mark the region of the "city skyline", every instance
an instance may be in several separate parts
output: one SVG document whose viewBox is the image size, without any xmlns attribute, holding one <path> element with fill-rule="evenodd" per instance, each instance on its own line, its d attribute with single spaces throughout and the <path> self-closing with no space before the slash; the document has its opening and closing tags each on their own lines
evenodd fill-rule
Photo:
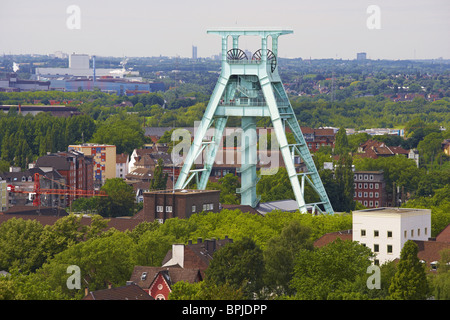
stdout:
<svg viewBox="0 0 450 320">
<path fill-rule="evenodd" d="M 207 30 L 229 27 L 238 28 L 279 28 L 293 30 L 294 34 L 281 37 L 279 56 L 283 58 L 324 59 L 356 59 L 357 52 L 367 52 L 367 59 L 450 59 L 450 44 L 448 40 L 450 28 L 450 2 L 445 0 L 417 1 L 366 1 L 343 0 L 338 2 L 329 0 L 319 2 L 282 0 L 276 2 L 263 0 L 256 4 L 231 0 L 219 7 L 218 2 L 199 0 L 193 2 L 185 2 L 178 0 L 161 3 L 152 1 L 132 0 L 125 3 L 113 0 L 108 2 L 79 0 L 71 1 L 44 0 L 37 2 L 29 0 L 5 1 L 0 5 L 0 19 L 5 27 L 0 30 L 0 54 L 49 54 L 59 51 L 67 53 L 83 53 L 91 55 L 140 57 L 165 56 L 192 57 L 192 46 L 198 47 L 198 58 L 210 57 L 220 52 L 220 38 L 215 35 L 208 35 Z M 259 49 L 259 39 L 251 37 L 240 37 L 240 48 L 252 51 Z"/>
</svg>

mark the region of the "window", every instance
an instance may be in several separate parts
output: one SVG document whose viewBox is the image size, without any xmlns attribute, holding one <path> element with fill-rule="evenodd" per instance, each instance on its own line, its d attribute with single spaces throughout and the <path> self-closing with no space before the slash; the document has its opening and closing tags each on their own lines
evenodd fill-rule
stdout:
<svg viewBox="0 0 450 320">
<path fill-rule="evenodd" d="M 377 192 L 375 192 L 375 198 L 379 198 L 379 193 Z"/>
<path fill-rule="evenodd" d="M 156 206 L 156 212 L 163 212 L 163 206 Z"/>
<path fill-rule="evenodd" d="M 407 238 L 407 231 L 405 229 L 404 234 L 404 238 Z"/>
<path fill-rule="evenodd" d="M 369 186 L 370 189 L 373 189 L 373 183 L 370 183 Z"/>
<path fill-rule="evenodd" d="M 358 192 L 358 197 L 362 197 L 362 192 Z"/>
<path fill-rule="evenodd" d="M 387 231 L 387 236 L 388 238 L 392 238 L 392 231 Z"/>
<path fill-rule="evenodd" d="M 366 192 L 364 192 L 364 197 L 367 198 L 368 197 L 368 193 Z"/>
<path fill-rule="evenodd" d="M 415 230 L 411 229 L 411 237 L 414 237 L 414 231 Z"/>
<path fill-rule="evenodd" d="M 375 189 L 378 189 L 379 188 L 379 184 L 377 183 L 375 183 Z"/>
<path fill-rule="evenodd" d="M 427 235 L 427 227 L 425 227 L 424 230 L 425 235 Z"/>
<path fill-rule="evenodd" d="M 364 175 L 364 180 L 368 180 L 368 175 Z"/>
<path fill-rule="evenodd" d="M 392 245 L 387 245 L 387 253 L 392 253 L 393 250 Z"/>
<path fill-rule="evenodd" d="M 367 189 L 368 188 L 368 184 L 366 183 L 364 183 L 364 189 Z"/>
<path fill-rule="evenodd" d="M 373 192 L 370 192 L 369 195 L 370 198 L 373 198 Z"/>
<path fill-rule="evenodd" d="M 374 252 L 379 252 L 379 245 L 378 244 L 374 244 Z"/>
<path fill-rule="evenodd" d="M 379 202 L 377 201 L 375 201 L 375 207 L 378 207 L 379 206 Z"/>
<path fill-rule="evenodd" d="M 359 180 L 363 180 L 363 176 L 360 174 L 359 176 Z"/>
<path fill-rule="evenodd" d="M 364 206 L 368 207 L 366 206 L 368 206 L 368 201 L 364 201 Z"/>
<path fill-rule="evenodd" d="M 196 207 L 194 204 L 192 207 L 192 213 L 195 213 L 196 211 Z"/>
<path fill-rule="evenodd" d="M 361 236 L 366 236 L 366 230 L 365 229 L 361 229 Z"/>
<path fill-rule="evenodd" d="M 166 206 L 166 212 L 172 212 L 172 206 Z"/>
<path fill-rule="evenodd" d="M 374 237 L 378 237 L 379 235 L 379 231 L 378 230 L 374 230 Z"/>
<path fill-rule="evenodd" d="M 359 189 L 362 189 L 362 183 L 359 183 L 358 186 Z"/>
<path fill-rule="evenodd" d="M 377 259 L 374 260 L 374 265 L 379 265 L 379 260 Z"/>
<path fill-rule="evenodd" d="M 420 229 L 421 228 L 417 229 L 417 236 L 420 237 Z"/>
<path fill-rule="evenodd" d="M 372 175 L 370 175 L 369 179 L 372 180 L 373 180 L 374 176 Z"/>
<path fill-rule="evenodd" d="M 369 207 L 373 207 L 373 201 L 369 201 Z"/>
</svg>

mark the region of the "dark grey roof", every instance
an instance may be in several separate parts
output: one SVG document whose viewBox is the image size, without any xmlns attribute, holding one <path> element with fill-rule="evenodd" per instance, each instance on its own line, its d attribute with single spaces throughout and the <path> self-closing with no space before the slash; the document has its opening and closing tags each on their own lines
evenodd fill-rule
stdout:
<svg viewBox="0 0 450 320">
<path fill-rule="evenodd" d="M 70 163 L 68 162 L 66 157 L 54 154 L 49 154 L 51 155 L 44 155 L 37 159 L 36 163 L 36 167 L 51 167 L 55 169 L 56 170 L 69 170 L 70 168 Z"/>
</svg>

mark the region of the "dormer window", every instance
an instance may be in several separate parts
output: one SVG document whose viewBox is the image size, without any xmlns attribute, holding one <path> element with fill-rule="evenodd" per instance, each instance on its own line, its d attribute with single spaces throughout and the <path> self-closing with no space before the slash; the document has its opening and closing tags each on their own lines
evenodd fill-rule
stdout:
<svg viewBox="0 0 450 320">
<path fill-rule="evenodd" d="M 147 272 L 143 272 L 141 276 L 141 279 L 142 281 L 146 280 L 147 274 Z"/>
</svg>

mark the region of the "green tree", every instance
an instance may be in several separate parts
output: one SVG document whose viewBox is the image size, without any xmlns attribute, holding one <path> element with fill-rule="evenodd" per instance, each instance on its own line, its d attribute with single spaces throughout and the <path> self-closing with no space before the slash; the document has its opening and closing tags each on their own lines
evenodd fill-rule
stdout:
<svg viewBox="0 0 450 320">
<path fill-rule="evenodd" d="M 300 250 L 296 258 L 294 269 L 294 274 L 291 283 L 292 289 L 296 291 L 295 298 L 305 300 L 325 300 L 329 298 L 329 294 L 355 281 L 356 278 L 365 274 L 367 268 L 371 263 L 370 259 L 373 255 L 370 249 L 353 241 L 344 241 L 338 238 L 330 244 L 312 251 L 305 249 Z"/>
<path fill-rule="evenodd" d="M 84 288 L 78 289 L 68 289 L 66 284 L 68 278 L 67 267 L 74 264 L 80 268 L 82 286 L 88 285 L 89 290 L 93 291 L 107 288 L 108 284 L 115 286 L 123 286 L 130 277 L 133 269 L 136 264 L 135 254 L 136 250 L 136 245 L 131 237 L 124 233 L 116 230 L 113 230 L 104 234 L 100 237 L 91 239 L 72 246 L 58 254 L 41 268 L 36 273 L 45 278 L 50 287 L 55 288 L 60 288 L 64 295 L 70 298 L 81 299 L 84 295 Z"/>
<path fill-rule="evenodd" d="M 417 244 L 411 240 L 408 240 L 404 245 L 401 251 L 400 258 L 397 269 L 389 289 L 390 297 L 395 300 L 424 300 L 428 295 L 428 284 L 425 271 L 424 266 L 419 260 L 417 256 L 418 250 Z"/>
<path fill-rule="evenodd" d="M 208 182 L 206 189 L 211 190 L 220 190 L 220 197 L 219 202 L 225 204 L 240 204 L 240 195 L 236 193 L 236 189 L 240 186 L 239 178 L 232 173 L 228 173 L 223 177 L 218 180 L 218 182 Z"/>
<path fill-rule="evenodd" d="M 33 272 L 42 265 L 45 260 L 45 254 L 40 247 L 41 237 L 44 228 L 40 223 L 35 220 L 28 220 L 12 218 L 0 224 L 0 270 L 8 270 L 17 268 L 24 273 Z"/>
<path fill-rule="evenodd" d="M 41 238 L 40 246 L 48 259 L 74 245 L 98 236 L 107 228 L 107 224 L 109 220 L 105 219 L 98 215 L 94 215 L 90 217 L 90 224 L 85 226 L 82 222 L 82 217 L 74 214 L 70 214 L 57 220 L 53 225 L 46 225 L 42 233 Z"/>
<path fill-rule="evenodd" d="M 98 202 L 97 211 L 101 216 L 106 217 L 110 217 L 129 216 L 133 214 L 134 210 L 135 197 L 134 192 L 132 186 L 127 184 L 123 179 L 119 178 L 113 178 L 111 179 L 107 179 L 104 185 L 100 190 L 105 192 L 107 196 L 103 196 L 99 197 Z"/>
<path fill-rule="evenodd" d="M 300 224 L 299 220 L 293 220 L 283 228 L 280 235 L 274 237 L 269 240 L 264 251 L 264 258 L 266 270 L 266 278 L 265 283 L 275 292 L 280 295 L 283 294 L 293 294 L 292 290 L 289 287 L 289 283 L 292 278 L 294 270 L 294 264 L 295 258 L 299 250 L 304 249 L 313 250 L 313 243 L 311 239 L 311 229 Z"/>
<path fill-rule="evenodd" d="M 150 183 L 150 190 L 165 190 L 167 187 L 168 174 L 163 172 L 164 166 L 164 164 L 162 158 L 159 158 L 153 174 L 153 177 Z"/>
<path fill-rule="evenodd" d="M 340 155 L 347 154 L 351 151 L 350 150 L 349 144 L 345 128 L 341 127 L 337 133 L 335 137 L 335 141 L 334 154 L 336 155 Z"/>
<path fill-rule="evenodd" d="M 420 156 L 420 161 L 423 166 L 429 169 L 433 169 L 433 163 L 439 159 L 439 155 L 443 153 L 441 149 L 441 145 L 443 140 L 442 133 L 431 133 L 424 137 L 424 139 L 418 143 L 418 149 Z"/>
<path fill-rule="evenodd" d="M 229 244 L 214 253 L 213 258 L 206 272 L 206 281 L 210 281 L 218 286 L 224 285 L 228 283 L 235 290 L 242 288 L 244 295 L 247 299 L 252 298 L 254 294 L 258 294 L 263 286 L 264 263 L 262 251 L 251 238 L 244 238 Z"/>
<path fill-rule="evenodd" d="M 190 283 L 183 281 L 179 281 L 172 286 L 172 290 L 169 296 L 169 300 L 242 300 L 243 296 L 242 289 L 236 289 L 231 286 L 227 283 L 221 285 L 217 285 L 213 283 L 207 281 L 203 281 L 195 283 Z"/>
<path fill-rule="evenodd" d="M 136 257 L 138 265 L 149 266 L 161 266 L 163 260 L 169 249 L 171 249 L 172 244 L 176 242 L 176 238 L 172 235 L 163 235 L 157 230 L 155 231 L 148 231 L 143 234 L 139 239 L 136 246 Z"/>
<path fill-rule="evenodd" d="M 118 154 L 123 153 L 131 154 L 133 150 L 142 146 L 145 140 L 144 132 L 138 120 L 129 117 L 127 118 L 118 116 L 114 116 L 103 122 L 93 135 L 91 141 L 96 143 L 116 145 L 116 151 Z"/>
<path fill-rule="evenodd" d="M 353 200 L 354 192 L 354 183 L 353 162 L 352 157 L 348 154 L 341 154 L 337 163 L 335 171 L 335 176 L 337 187 L 337 201 L 333 205 L 334 210 L 338 211 L 347 212 L 354 210 L 355 206 L 355 201 Z"/>
</svg>

